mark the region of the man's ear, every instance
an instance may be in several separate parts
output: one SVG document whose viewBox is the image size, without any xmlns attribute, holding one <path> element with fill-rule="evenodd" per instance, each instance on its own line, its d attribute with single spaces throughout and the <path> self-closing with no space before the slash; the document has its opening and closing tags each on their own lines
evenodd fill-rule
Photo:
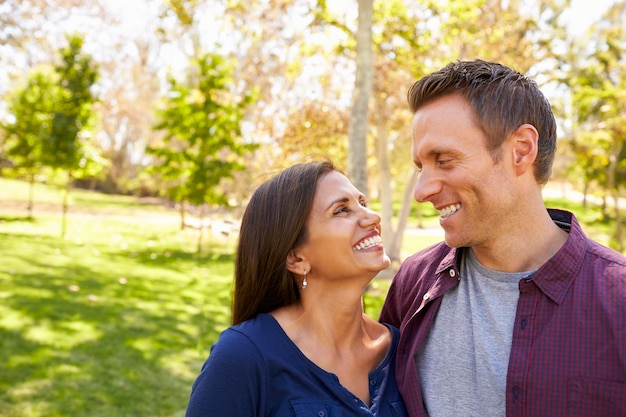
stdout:
<svg viewBox="0 0 626 417">
<path fill-rule="evenodd" d="M 287 255 L 286 264 L 287 269 L 291 272 L 298 275 L 302 275 L 307 269 L 305 263 L 307 263 L 303 259 L 298 253 L 296 249 L 292 249 Z"/>
<path fill-rule="evenodd" d="M 538 153 L 538 133 L 535 127 L 529 124 L 523 124 L 513 133 L 513 160 L 514 168 L 518 176 L 520 176 L 532 169 Z"/>
</svg>

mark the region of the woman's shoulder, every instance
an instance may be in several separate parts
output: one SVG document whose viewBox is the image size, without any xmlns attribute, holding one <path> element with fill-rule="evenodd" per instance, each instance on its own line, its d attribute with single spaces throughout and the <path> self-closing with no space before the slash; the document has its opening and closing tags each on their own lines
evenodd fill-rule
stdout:
<svg viewBox="0 0 626 417">
<path fill-rule="evenodd" d="M 276 326 L 276 322 L 270 314 L 261 313 L 256 316 L 241 323 L 232 326 L 226 330 L 231 330 L 243 333 L 254 333 L 260 331 L 275 330 Z"/>
<path fill-rule="evenodd" d="M 275 320 L 269 314 L 260 314 L 253 318 L 232 326 L 224 330 L 221 334 L 218 340 L 218 343 L 227 344 L 234 343 L 236 344 L 241 343 L 242 339 L 246 339 L 256 345 L 269 338 L 278 337 L 281 330 Z"/>
<path fill-rule="evenodd" d="M 238 367 L 245 368 L 265 367 L 268 362 L 272 362 L 275 355 L 286 356 L 285 348 L 281 338 L 280 328 L 271 316 L 261 315 L 254 318 L 230 327 L 223 331 L 216 342 L 211 347 L 208 362 L 230 364 L 236 363 Z"/>
</svg>

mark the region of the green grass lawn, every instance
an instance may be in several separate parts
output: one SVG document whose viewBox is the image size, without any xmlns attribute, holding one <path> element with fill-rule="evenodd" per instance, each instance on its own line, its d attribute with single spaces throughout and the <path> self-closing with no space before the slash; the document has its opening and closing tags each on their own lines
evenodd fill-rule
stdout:
<svg viewBox="0 0 626 417">
<path fill-rule="evenodd" d="M 93 193 L 75 192 L 73 214 L 70 218 L 65 239 L 59 239 L 60 213 L 37 211 L 43 204 L 35 204 L 34 219 L 28 219 L 18 211 L 0 211 L 0 350 L 0 416 L 183 416 L 192 383 L 213 342 L 228 322 L 233 260 L 232 242 L 214 238 L 205 244 L 212 247 L 201 256 L 195 255 L 196 231 L 179 231 L 177 214 L 133 202 L 129 198 L 107 197 Z M 1 191 L 16 186 L 15 182 L 0 180 Z M 0 207 L 8 205 L 9 197 L 3 192 Z M 105 214 L 98 214 L 100 198 Z M 14 202 L 20 196 L 12 193 L 9 198 Z"/>
<path fill-rule="evenodd" d="M 0 407 L 1 417 L 70 416 L 112 417 L 183 416 L 191 385 L 208 353 L 210 346 L 229 323 L 234 237 L 211 236 L 206 239 L 204 253 L 196 255 L 197 230 L 179 230 L 178 214 L 160 206 L 141 203 L 130 197 L 110 196 L 84 191 L 71 191 L 72 203 L 65 238 L 61 238 L 60 193 L 54 188 L 38 185 L 35 190 L 34 217 L 28 218 L 25 211 L 28 189 L 25 183 L 0 178 Z M 377 317 L 390 280 L 375 280 L 365 294 L 366 313 Z M 598 212 L 574 205 L 567 208 L 581 213 L 580 220 L 590 220 L 585 229 L 601 241 L 611 223 L 593 224 Z M 411 234 L 405 238 L 403 253 L 407 254 L 440 240 L 438 235 Z M 437 225 L 434 214 L 426 211 L 425 225 Z M 561 201 L 553 201 L 550 205 L 563 206 Z"/>
</svg>

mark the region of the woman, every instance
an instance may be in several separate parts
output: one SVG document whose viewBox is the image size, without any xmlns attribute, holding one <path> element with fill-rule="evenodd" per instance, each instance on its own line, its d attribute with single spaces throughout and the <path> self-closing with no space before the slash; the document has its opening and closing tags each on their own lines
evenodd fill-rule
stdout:
<svg viewBox="0 0 626 417">
<path fill-rule="evenodd" d="M 362 295 L 366 287 L 378 272 L 388 267 L 390 262 L 381 242 L 380 216 L 368 208 L 365 197 L 328 160 L 292 166 L 260 186 L 253 195 L 243 216 L 237 253 L 233 302 L 233 325 L 220 336 L 193 387 L 186 417 L 228 416 L 384 416 L 403 417 L 407 415 L 395 382 L 394 367 L 398 330 L 381 324 L 363 314 Z"/>
</svg>

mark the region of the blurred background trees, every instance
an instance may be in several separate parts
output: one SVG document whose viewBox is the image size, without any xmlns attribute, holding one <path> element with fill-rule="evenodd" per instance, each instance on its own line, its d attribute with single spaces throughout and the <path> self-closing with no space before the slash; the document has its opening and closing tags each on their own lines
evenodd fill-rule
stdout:
<svg viewBox="0 0 626 417">
<path fill-rule="evenodd" d="M 621 216 L 618 198 L 625 195 L 626 157 L 624 116 L 626 105 L 626 0 L 593 2 L 598 14 L 581 21 L 572 14 L 585 2 L 562 0 L 469 0 L 465 1 L 349 0 L 338 2 L 319 0 L 8 0 L 0 3 L 0 141 L 0 175 L 45 182 L 55 181 L 54 171 L 68 172 L 67 180 L 75 186 L 139 196 L 164 196 L 182 209 L 210 215 L 243 206 L 251 190 L 268 175 L 311 154 L 326 154 L 351 173 L 370 198 L 380 202 L 390 255 L 397 262 L 408 212 L 416 207 L 410 192 L 417 177 L 409 156 L 411 119 L 404 100 L 408 86 L 416 79 L 454 60 L 478 58 L 503 62 L 536 79 L 552 103 L 559 118 L 559 152 L 553 178 L 569 181 L 586 194 L 604 198 L 606 216 Z M 90 75 L 68 96 L 59 95 L 63 85 L 60 68 L 68 62 L 88 59 Z M 78 114 L 67 110 L 71 100 L 87 100 Z M 614 245 L 622 249 L 622 221 L 618 221 Z M 45 147 L 55 143 L 57 152 Z"/>
<path fill-rule="evenodd" d="M 89 55 L 82 53 L 84 39 L 77 35 L 66 36 L 67 46 L 59 51 L 58 62 L 48 71 L 41 69 L 30 75 L 25 86 L 17 88 L 8 102 L 10 114 L 8 122 L 4 125 L 6 134 L 4 145 L 8 157 L 17 175 L 23 172 L 31 187 L 28 211 L 32 217 L 33 198 L 32 189 L 37 175 L 47 174 L 49 181 L 59 181 L 64 188 L 62 230 L 64 235 L 67 209 L 69 188 L 75 178 L 94 178 L 103 167 L 97 150 L 98 146 L 92 139 L 94 114 L 92 110 L 95 98 L 92 88 L 98 77 L 98 69 Z"/>
</svg>

